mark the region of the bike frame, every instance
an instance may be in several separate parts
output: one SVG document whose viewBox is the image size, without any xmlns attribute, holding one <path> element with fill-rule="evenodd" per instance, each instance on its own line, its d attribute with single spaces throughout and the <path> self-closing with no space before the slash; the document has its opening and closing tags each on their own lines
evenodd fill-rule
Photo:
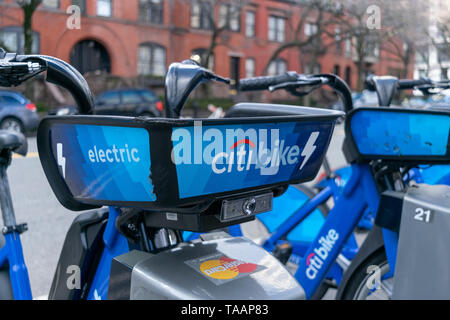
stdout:
<svg viewBox="0 0 450 320">
<path fill-rule="evenodd" d="M 115 225 L 116 220 L 120 212 L 118 208 L 113 207 L 109 207 L 109 216 L 103 235 L 104 249 L 96 269 L 96 272 L 90 287 L 89 293 L 87 297 L 88 300 L 106 300 L 108 291 L 109 282 L 111 267 L 111 263 L 113 258 L 130 251 L 127 239 L 122 235 L 120 234 Z"/>
<path fill-rule="evenodd" d="M 28 272 L 24 259 L 20 236 L 19 232 L 12 232 L 5 235 L 5 245 L 0 250 L 0 267 L 3 267 L 7 262 L 9 265 L 9 271 L 12 289 L 15 300 L 32 300 L 32 295 Z"/>
<path fill-rule="evenodd" d="M 342 191 L 327 186 L 314 197 L 308 201 L 291 216 L 266 240 L 263 247 L 271 253 L 279 243 L 283 242 L 286 235 L 320 205 L 335 196 L 335 202 L 319 232 L 312 243 L 299 245 L 293 244 L 293 252 L 302 255 L 295 276 L 304 289 L 308 298 L 312 296 L 319 286 L 329 273 L 335 275 L 336 271 L 333 265 L 341 252 L 350 259 L 357 253 L 357 245 L 352 233 L 367 208 L 376 212 L 379 201 L 379 196 L 371 170 L 370 166 L 365 164 L 351 164 L 352 174 Z M 327 253 L 317 258 L 319 250 L 329 235 L 331 229 L 338 237 L 327 244 Z M 315 268 L 314 275 L 308 270 L 310 265 Z M 349 244 L 347 250 L 343 251 L 347 243 Z"/>
</svg>

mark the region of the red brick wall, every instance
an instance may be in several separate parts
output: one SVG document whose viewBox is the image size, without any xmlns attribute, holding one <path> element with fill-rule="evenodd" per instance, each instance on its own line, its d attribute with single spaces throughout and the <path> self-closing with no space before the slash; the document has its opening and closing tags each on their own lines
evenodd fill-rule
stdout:
<svg viewBox="0 0 450 320">
<path fill-rule="evenodd" d="M 189 0 L 164 0 L 163 25 L 145 25 L 138 22 L 138 0 L 113 0 L 113 18 L 96 17 L 96 0 L 87 0 L 87 15 L 82 17 L 80 30 L 70 30 L 65 27 L 68 16 L 65 12 L 71 0 L 60 0 L 60 10 L 51 10 L 40 8 L 33 17 L 33 29 L 40 34 L 40 53 L 58 57 L 69 62 L 70 52 L 77 42 L 86 39 L 93 39 L 104 45 L 111 58 L 111 72 L 116 75 L 128 77 L 137 75 L 137 48 L 141 42 L 155 42 L 165 47 L 167 54 L 166 60 L 167 65 L 175 61 L 180 61 L 189 57 L 194 48 L 209 48 L 210 32 L 190 29 L 190 11 Z M 273 51 L 280 45 L 268 40 L 268 17 L 272 12 L 278 15 L 291 14 L 294 21 L 300 17 L 299 9 L 277 1 L 261 0 L 253 0 L 252 4 L 246 8 L 256 12 L 256 37 L 252 39 L 245 38 L 245 14 L 241 14 L 241 29 L 239 33 L 231 32 L 227 45 L 217 47 L 215 51 L 215 71 L 220 75 L 229 76 L 230 68 L 230 56 L 241 56 L 241 77 L 245 76 L 245 57 L 254 58 L 256 63 L 256 74 L 260 75 Z M 335 65 L 339 65 L 342 78 L 347 65 L 352 68 L 351 84 L 355 89 L 357 80 L 355 63 L 332 49 L 318 60 L 322 67 L 322 72 L 332 72 Z M 22 22 L 22 13 L 13 0 L 4 0 L 0 5 L 0 28 L 6 26 L 19 26 Z M 300 62 L 301 58 L 305 61 L 306 57 L 300 57 L 297 49 L 283 51 L 281 57 L 288 61 L 288 69 L 302 72 Z M 383 53 L 380 62 L 372 66 L 377 74 L 386 74 L 390 68 L 401 68 L 401 64 L 385 57 Z M 169 7 L 172 1 L 174 10 Z M 409 77 L 412 77 L 412 64 Z M 289 37 L 288 31 L 285 37 Z M 170 28 L 171 23 L 174 28 Z"/>
</svg>

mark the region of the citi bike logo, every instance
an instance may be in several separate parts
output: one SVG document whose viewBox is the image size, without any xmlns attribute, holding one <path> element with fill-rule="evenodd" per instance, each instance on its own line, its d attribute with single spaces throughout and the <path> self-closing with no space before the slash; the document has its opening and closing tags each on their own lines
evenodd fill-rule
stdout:
<svg viewBox="0 0 450 320">
<path fill-rule="evenodd" d="M 233 129 L 227 128 L 224 132 L 216 128 L 203 129 L 201 121 L 194 121 L 193 138 L 189 130 L 182 128 L 175 129 L 171 137 L 174 144 L 172 155 L 172 161 L 176 164 L 210 164 L 213 172 L 218 175 L 227 173 L 248 171 L 255 168 L 260 170 L 260 175 L 274 175 L 278 173 L 280 166 L 287 165 L 294 165 L 302 159 L 299 170 L 302 170 L 316 149 L 315 144 L 320 132 L 312 132 L 303 148 L 297 145 L 287 145 L 285 140 L 280 138 L 279 129 L 256 129 L 250 128 L 245 130 L 240 128 Z"/>
<path fill-rule="evenodd" d="M 322 267 L 324 262 L 327 258 L 329 253 L 333 248 L 335 243 L 339 238 L 339 234 L 337 233 L 335 229 L 329 229 L 327 236 L 322 236 L 319 240 L 320 246 L 314 249 L 312 253 L 307 256 L 306 265 L 307 263 L 306 276 L 312 280 L 316 278 L 317 274 Z"/>
</svg>

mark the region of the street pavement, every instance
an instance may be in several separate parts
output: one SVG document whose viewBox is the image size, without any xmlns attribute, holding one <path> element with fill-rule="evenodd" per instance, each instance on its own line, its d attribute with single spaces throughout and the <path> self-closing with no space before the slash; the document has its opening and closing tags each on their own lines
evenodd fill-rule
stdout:
<svg viewBox="0 0 450 320">
<path fill-rule="evenodd" d="M 22 242 L 25 259 L 27 265 L 34 297 L 45 297 L 49 291 L 58 259 L 67 231 L 72 221 L 79 214 L 67 210 L 60 205 L 47 182 L 38 157 L 35 137 L 28 138 L 29 146 L 29 153 L 26 158 L 15 156 L 8 173 L 16 216 L 18 223 L 27 222 L 30 229 L 22 235 Z M 341 149 L 344 133 L 343 126 L 339 125 L 336 129 L 327 155 L 332 168 L 336 168 L 345 165 L 345 160 L 342 154 Z M 326 296 L 331 299 L 332 295 Z"/>
</svg>

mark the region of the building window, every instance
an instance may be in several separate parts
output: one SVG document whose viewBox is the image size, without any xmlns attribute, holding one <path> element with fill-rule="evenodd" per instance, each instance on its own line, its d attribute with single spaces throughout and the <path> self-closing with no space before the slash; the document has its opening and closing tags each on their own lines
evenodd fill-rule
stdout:
<svg viewBox="0 0 450 320">
<path fill-rule="evenodd" d="M 112 0 L 97 0 L 97 14 L 98 16 L 111 17 L 112 13 Z"/>
<path fill-rule="evenodd" d="M 227 29 L 235 32 L 239 32 L 240 30 L 240 18 L 241 16 L 239 7 L 228 4 L 220 4 L 219 9 L 219 22 L 218 24 L 219 28 L 225 27 Z"/>
<path fill-rule="evenodd" d="M 212 20 L 213 8 L 210 2 L 204 1 L 193 1 L 191 5 L 191 28 L 210 30 L 212 27 Z"/>
<path fill-rule="evenodd" d="M 203 48 L 200 48 L 192 50 L 191 56 L 191 60 L 192 59 L 199 63 L 203 66 L 206 66 L 206 61 L 208 50 Z M 210 70 L 214 70 L 214 54 L 210 55 L 207 68 Z"/>
<path fill-rule="evenodd" d="M 166 72 L 166 52 L 165 48 L 157 44 L 151 43 L 147 43 L 139 46 L 138 55 L 138 75 L 145 75 L 164 76 Z"/>
<path fill-rule="evenodd" d="M 342 48 L 342 39 L 341 32 L 340 28 L 335 28 L 335 47 L 337 52 L 341 52 Z"/>
<path fill-rule="evenodd" d="M 245 20 L 246 26 L 245 32 L 246 36 L 247 37 L 251 38 L 255 36 L 255 12 L 251 11 L 247 11 Z"/>
<path fill-rule="evenodd" d="M 42 2 L 42 6 L 45 8 L 55 9 L 59 9 L 59 0 L 43 0 Z"/>
<path fill-rule="evenodd" d="M 4 47 L 5 50 L 9 52 L 13 52 L 21 54 L 25 53 L 24 52 L 24 35 L 23 28 L 14 26 L 12 27 L 7 27 L 0 29 L 0 47 Z M 35 54 L 39 53 L 40 49 L 40 38 L 39 33 L 33 31 L 32 40 L 32 51 L 31 53 Z"/>
<path fill-rule="evenodd" d="M 441 80 L 448 80 L 449 78 L 448 72 L 449 68 L 441 68 Z"/>
<path fill-rule="evenodd" d="M 304 73 L 307 74 L 320 74 L 321 72 L 321 65 L 318 63 L 314 64 L 308 64 L 305 66 L 305 70 Z"/>
<path fill-rule="evenodd" d="M 438 56 L 438 60 L 442 62 L 450 62 L 450 51 L 447 43 L 442 43 L 436 45 Z"/>
<path fill-rule="evenodd" d="M 286 72 L 287 70 L 287 64 L 285 60 L 281 58 L 278 58 L 273 61 L 270 64 L 268 68 L 268 75 L 271 76 L 282 74 Z"/>
<path fill-rule="evenodd" d="M 163 24 L 163 0 L 139 0 L 139 15 L 140 21 L 147 23 L 159 24 Z"/>
<path fill-rule="evenodd" d="M 345 70 L 345 82 L 349 85 L 347 86 L 351 87 L 351 67 L 349 66 L 347 66 Z"/>
<path fill-rule="evenodd" d="M 317 34 L 318 30 L 318 28 L 317 24 L 307 22 L 305 25 L 304 30 L 306 36 L 309 37 L 313 36 L 313 35 Z"/>
<path fill-rule="evenodd" d="M 72 0 L 72 5 L 75 5 L 79 7 L 82 14 L 86 14 L 86 0 Z"/>
<path fill-rule="evenodd" d="M 269 16 L 269 18 L 268 39 L 271 41 L 284 42 L 285 38 L 285 19 L 281 17 L 273 16 Z"/>
<path fill-rule="evenodd" d="M 340 76 L 340 67 L 339 65 L 335 65 L 333 68 L 333 74 L 338 75 L 336 76 Z"/>
<path fill-rule="evenodd" d="M 251 58 L 247 58 L 245 61 L 245 70 L 246 78 L 255 77 L 256 72 L 255 71 L 255 59 Z"/>
<path fill-rule="evenodd" d="M 350 53 L 351 55 L 352 45 L 351 36 L 350 38 L 349 36 L 345 38 L 344 46 L 344 50 L 345 54 L 349 55 Z"/>
</svg>

